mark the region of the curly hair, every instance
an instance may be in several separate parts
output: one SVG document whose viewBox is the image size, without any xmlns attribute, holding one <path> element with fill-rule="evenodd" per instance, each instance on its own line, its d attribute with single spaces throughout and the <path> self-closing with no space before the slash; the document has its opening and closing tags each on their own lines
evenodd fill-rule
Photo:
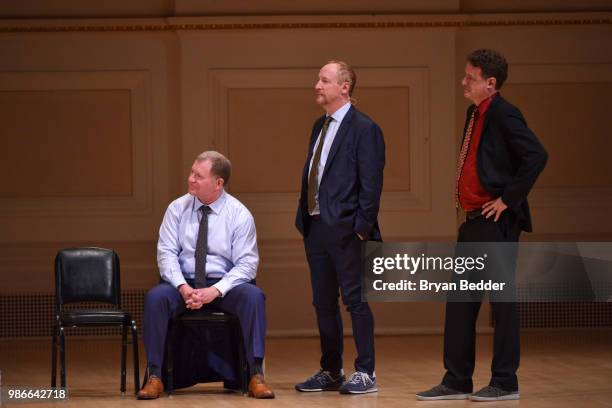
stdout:
<svg viewBox="0 0 612 408">
<path fill-rule="evenodd" d="M 486 79 L 492 77 L 496 79 L 496 89 L 499 90 L 507 79 L 508 71 L 508 65 L 505 57 L 495 50 L 489 49 L 478 49 L 468 55 L 467 60 L 472 66 L 480 68 L 482 72 L 482 76 Z"/>
</svg>

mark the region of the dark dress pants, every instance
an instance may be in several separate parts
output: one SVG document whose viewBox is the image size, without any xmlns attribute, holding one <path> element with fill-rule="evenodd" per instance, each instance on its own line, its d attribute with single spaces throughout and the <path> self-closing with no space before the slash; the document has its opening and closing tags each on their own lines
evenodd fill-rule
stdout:
<svg viewBox="0 0 612 408">
<path fill-rule="evenodd" d="M 254 358 L 263 358 L 265 349 L 266 320 L 265 305 L 265 297 L 261 289 L 250 283 L 244 283 L 233 288 L 223 297 L 216 298 L 212 303 L 201 306 L 228 313 L 238 317 L 242 330 L 247 360 L 250 367 L 254 367 Z M 169 321 L 186 310 L 184 301 L 178 290 L 168 283 L 163 282 L 148 291 L 144 303 L 144 313 L 143 336 L 148 366 L 162 367 Z M 207 279 L 207 286 L 213 285 L 219 279 Z M 188 280 L 188 284 L 193 287 L 193 281 Z"/>
<path fill-rule="evenodd" d="M 445 385 L 458 391 L 473 392 L 472 376 L 475 364 L 476 333 L 475 328 L 481 302 L 450 302 L 446 304 L 444 343 L 444 366 L 447 370 L 442 382 Z M 508 391 L 518 391 L 517 371 L 520 358 L 520 330 L 517 302 L 491 302 L 491 306 L 494 323 L 494 340 L 493 359 L 491 367 L 492 375 L 489 385 L 495 386 Z M 520 229 L 512 213 L 506 210 L 497 222 L 493 222 L 493 217 L 486 219 L 481 216 L 463 223 L 459 229 L 458 246 L 463 242 L 500 242 L 517 243 L 520 233 Z M 503 268 L 514 275 L 516 252 L 509 252 L 506 248 L 503 254 L 505 264 Z M 498 271 L 492 271 L 493 276 Z"/>
<path fill-rule="evenodd" d="M 327 225 L 319 217 L 313 217 L 308 233 L 304 240 L 307 259 L 310 267 L 313 296 L 313 303 L 316 312 L 322 353 L 320 364 L 322 369 L 337 373 L 343 366 L 342 358 L 343 350 L 343 327 L 338 300 L 340 292 L 344 304 L 351 316 L 353 334 L 357 351 L 355 370 L 372 375 L 374 371 L 374 321 L 369 305 L 361 300 L 361 242 L 353 231 L 341 232 Z"/>
</svg>

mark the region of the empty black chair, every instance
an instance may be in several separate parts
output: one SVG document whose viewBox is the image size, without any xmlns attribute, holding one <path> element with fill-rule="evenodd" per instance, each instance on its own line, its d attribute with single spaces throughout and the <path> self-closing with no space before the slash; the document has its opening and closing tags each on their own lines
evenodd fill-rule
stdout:
<svg viewBox="0 0 612 408">
<path fill-rule="evenodd" d="M 211 310 L 206 307 L 195 310 L 188 310 L 170 321 L 167 342 L 164 376 L 167 394 L 171 394 L 175 387 L 181 388 L 204 382 L 224 381 L 225 387 L 239 390 L 244 394 L 248 393 L 249 370 L 246 357 L 241 326 L 237 317 L 226 313 Z M 232 365 L 233 380 L 229 381 L 226 375 L 211 368 L 207 359 L 212 352 Z"/>
<path fill-rule="evenodd" d="M 61 388 L 66 388 L 65 345 L 65 327 L 119 326 L 122 330 L 121 373 L 121 392 L 124 393 L 126 389 L 127 328 L 130 327 L 132 333 L 135 393 L 139 391 L 139 373 L 138 340 L 136 324 L 129 314 L 121 310 L 120 274 L 119 259 L 115 251 L 99 248 L 73 248 L 61 250 L 55 258 L 55 307 L 56 311 L 52 339 L 52 362 L 51 387 L 56 388 L 57 355 L 58 341 L 59 337 Z M 64 305 L 77 302 L 100 302 L 112 306 L 104 309 L 65 309 Z"/>
</svg>

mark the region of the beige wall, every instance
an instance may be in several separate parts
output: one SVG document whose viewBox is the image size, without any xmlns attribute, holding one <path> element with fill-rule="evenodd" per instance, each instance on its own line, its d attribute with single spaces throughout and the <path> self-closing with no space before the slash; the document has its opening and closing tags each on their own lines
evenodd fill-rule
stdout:
<svg viewBox="0 0 612 408">
<path fill-rule="evenodd" d="M 297 2 L 287 11 L 274 1 L 262 2 L 258 13 L 244 2 L 199 2 L 133 2 L 129 9 L 113 1 L 103 11 L 92 5 L 70 12 L 58 1 L 55 8 L 24 9 L 9 1 L 0 6 L 0 16 L 11 17 L 112 16 L 116 19 L 27 20 L 5 19 L 0 24 L 0 212 L 0 293 L 52 292 L 53 255 L 64 246 L 98 245 L 115 248 L 121 257 L 123 288 L 144 289 L 157 282 L 154 256 L 157 230 L 167 203 L 184 191 L 185 176 L 195 154 L 207 149 L 219 149 L 233 160 L 235 175 L 229 189 L 249 207 L 256 218 L 262 259 L 258 282 L 267 293 L 270 332 L 278 334 L 303 334 L 315 331 L 308 276 L 302 245 L 293 225 L 301 171 L 312 123 L 321 112 L 314 102 L 312 90 L 319 67 L 330 58 L 342 58 L 354 65 L 358 73 L 357 106 L 382 125 L 387 146 L 387 163 L 380 221 L 385 240 L 453 240 L 457 223 L 453 200 L 455 158 L 466 107 L 460 87 L 465 55 L 474 48 L 492 47 L 504 52 L 510 62 L 510 78 L 502 93 L 518 105 L 551 154 L 551 162 L 532 193 L 536 230 L 540 237 L 581 239 L 612 236 L 612 184 L 609 133 L 612 124 L 606 103 L 612 95 L 612 13 L 606 12 L 609 2 L 574 2 L 584 13 L 559 13 L 569 7 L 567 2 L 518 3 L 518 9 L 486 9 L 482 1 L 414 2 L 411 10 L 402 9 L 404 2 L 388 2 L 383 10 L 375 1 L 357 1 L 351 15 L 339 2 L 333 16 L 320 13 L 318 2 Z M 440 331 L 443 314 L 442 304 L 374 304 L 378 332 Z M 373 9 L 384 15 L 356 15 Z M 499 11 L 495 14 L 461 14 L 465 12 Z M 398 14 L 436 12 L 445 14 Z"/>
</svg>

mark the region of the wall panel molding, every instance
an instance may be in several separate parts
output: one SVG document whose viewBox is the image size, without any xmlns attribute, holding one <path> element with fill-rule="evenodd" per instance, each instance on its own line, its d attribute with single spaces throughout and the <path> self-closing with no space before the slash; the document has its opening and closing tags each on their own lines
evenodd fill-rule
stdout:
<svg viewBox="0 0 612 408">
<path fill-rule="evenodd" d="M 384 211 L 428 210 L 430 206 L 431 189 L 429 169 L 430 162 L 429 145 L 429 76 L 428 69 L 424 67 L 394 67 L 368 68 L 354 67 L 359 73 L 359 89 L 383 87 L 407 87 L 410 91 L 410 110 L 404 114 L 408 117 L 409 126 L 410 150 L 406 155 L 410 155 L 410 191 L 383 192 L 382 207 Z M 231 89 L 287 88 L 312 88 L 313 78 L 318 68 L 297 68 L 287 69 L 272 68 L 268 69 L 211 69 L 208 74 L 209 82 L 210 135 L 213 148 L 228 152 L 230 143 L 228 126 L 229 120 L 228 94 Z M 259 213 L 294 212 L 299 194 L 297 182 L 296 191 L 255 193 L 239 193 L 239 197 L 251 211 Z"/>
<path fill-rule="evenodd" d="M 606 63 L 594 63 L 590 64 L 519 64 L 511 66 L 512 74 L 507 81 L 507 85 L 532 85 L 536 90 L 538 85 L 547 84 L 563 85 L 576 84 L 589 84 L 612 83 L 612 64 Z M 530 196 L 530 202 L 534 208 L 557 208 L 561 209 L 612 208 L 612 187 L 584 187 L 578 186 L 540 187 L 536 185 Z M 587 135 L 575 135 L 574 141 L 577 143 L 588 142 Z M 558 112 L 562 115 L 572 114 L 570 112 Z M 584 103 L 584 101 L 576 101 L 576 103 Z"/>
<path fill-rule="evenodd" d="M 122 71 L 76 72 L 0 72 L 0 92 L 7 91 L 100 90 L 111 90 L 122 89 L 130 91 L 131 107 L 132 171 L 133 183 L 131 196 L 107 197 L 46 197 L 0 198 L 0 216 L 61 216 L 96 215 L 100 216 L 115 215 L 140 215 L 149 214 L 152 210 L 152 179 L 149 153 L 151 141 L 149 125 L 149 101 L 150 95 L 149 74 L 145 71 Z"/>
</svg>

